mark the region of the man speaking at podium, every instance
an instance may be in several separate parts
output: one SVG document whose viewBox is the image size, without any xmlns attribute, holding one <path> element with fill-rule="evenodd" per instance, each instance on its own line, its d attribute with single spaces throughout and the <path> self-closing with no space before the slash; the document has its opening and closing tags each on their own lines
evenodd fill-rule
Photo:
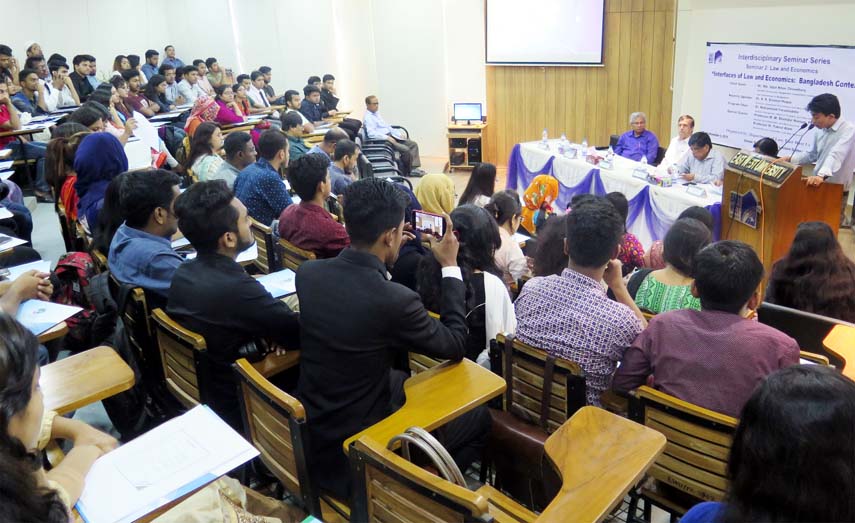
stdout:
<svg viewBox="0 0 855 523">
<path fill-rule="evenodd" d="M 848 198 L 848 191 L 855 167 L 855 125 L 840 117 L 841 110 L 838 98 L 834 94 L 825 93 L 816 96 L 808 103 L 807 110 L 811 113 L 813 125 L 820 130 L 814 133 L 814 141 L 810 151 L 803 153 L 796 153 L 791 156 L 784 156 L 780 160 L 800 165 L 808 163 L 815 163 L 814 174 L 806 179 L 805 183 L 810 187 L 817 187 L 824 183 L 835 183 L 844 185 L 844 192 L 841 210 L 841 225 L 848 226 L 850 222 L 845 215 L 845 209 Z"/>
</svg>

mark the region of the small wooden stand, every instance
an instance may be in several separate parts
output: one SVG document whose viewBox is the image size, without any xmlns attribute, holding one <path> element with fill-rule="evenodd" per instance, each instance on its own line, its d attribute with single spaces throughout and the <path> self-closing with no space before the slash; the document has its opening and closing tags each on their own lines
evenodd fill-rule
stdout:
<svg viewBox="0 0 855 523">
<path fill-rule="evenodd" d="M 483 157 L 487 123 L 480 123 L 468 125 L 452 123 L 448 127 L 447 137 L 449 154 L 448 159 L 449 171 L 452 172 L 456 169 L 462 169 L 469 170 L 473 169 L 476 164 L 488 161 Z M 477 150 L 477 156 L 474 158 L 470 157 L 470 149 L 473 152 Z M 462 161 L 458 163 L 454 163 L 456 159 L 460 159 L 462 153 Z"/>
</svg>

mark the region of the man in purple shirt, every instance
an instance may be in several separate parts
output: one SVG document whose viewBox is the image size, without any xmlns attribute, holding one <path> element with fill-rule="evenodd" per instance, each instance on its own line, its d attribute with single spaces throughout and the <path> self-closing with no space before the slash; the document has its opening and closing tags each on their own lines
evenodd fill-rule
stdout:
<svg viewBox="0 0 855 523">
<path fill-rule="evenodd" d="M 678 310 L 657 315 L 627 351 L 613 381 L 615 391 L 625 392 L 644 384 L 652 374 L 655 388 L 688 402 L 734 417 L 739 417 L 743 406 L 759 383 L 769 374 L 779 369 L 799 363 L 799 346 L 794 339 L 771 327 L 745 318 L 748 311 L 757 307 L 760 301 L 758 289 L 764 273 L 762 263 L 749 245 L 737 241 L 720 241 L 705 248 L 696 255 L 693 264 L 694 279 L 692 294 L 701 300 L 702 310 Z"/>
<path fill-rule="evenodd" d="M 559 275 L 532 278 L 524 287 L 515 303 L 517 326 L 516 336 L 523 342 L 544 350 L 551 355 L 578 363 L 586 373 L 587 403 L 599 407 L 601 394 L 607 389 L 617 362 L 622 358 L 625 350 L 642 331 L 645 322 L 642 314 L 630 296 L 621 276 L 621 265 L 617 258 L 624 231 L 623 222 L 612 204 L 603 198 L 595 198 L 578 204 L 567 216 L 565 250 L 569 257 L 568 267 Z M 609 300 L 602 285 L 603 280 L 613 292 L 617 301 Z"/>
<path fill-rule="evenodd" d="M 623 134 L 619 139 L 617 145 L 613 148 L 616 154 L 629 159 L 637 161 L 641 161 L 643 157 L 646 158 L 648 163 L 654 163 L 658 155 L 659 142 L 655 134 L 650 131 L 646 130 L 646 115 L 642 112 L 633 112 L 630 117 L 630 124 L 632 129 Z"/>
</svg>

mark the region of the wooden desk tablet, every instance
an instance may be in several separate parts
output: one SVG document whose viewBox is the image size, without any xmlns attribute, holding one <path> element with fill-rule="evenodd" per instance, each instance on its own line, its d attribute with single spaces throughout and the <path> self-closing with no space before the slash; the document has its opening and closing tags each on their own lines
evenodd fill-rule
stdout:
<svg viewBox="0 0 855 523">
<path fill-rule="evenodd" d="M 844 366 L 842 370 L 842 374 L 852 379 L 855 379 L 855 328 L 845 325 L 835 325 L 823 341 L 823 346 L 831 353 L 844 360 Z"/>
<path fill-rule="evenodd" d="M 505 391 L 506 384 L 503 378 L 468 359 L 464 359 L 457 363 L 448 361 L 412 377 L 405 381 L 404 386 L 406 401 L 403 407 L 388 417 L 347 439 L 343 444 L 346 454 L 351 443 L 363 435 L 368 435 L 385 446 L 392 437 L 404 432 L 408 427 L 416 426 L 431 431 L 466 413 L 500 395 Z"/>
<path fill-rule="evenodd" d="M 38 336 L 38 341 L 43 344 L 56 339 L 60 338 L 64 336 L 68 333 L 68 328 L 67 323 L 64 321 L 57 324 L 51 328 L 46 331 L 42 333 Z"/>
<path fill-rule="evenodd" d="M 133 371 L 111 347 L 100 346 L 41 367 L 40 385 L 43 391 L 45 408 L 63 414 L 130 389 L 135 381 Z"/>
</svg>

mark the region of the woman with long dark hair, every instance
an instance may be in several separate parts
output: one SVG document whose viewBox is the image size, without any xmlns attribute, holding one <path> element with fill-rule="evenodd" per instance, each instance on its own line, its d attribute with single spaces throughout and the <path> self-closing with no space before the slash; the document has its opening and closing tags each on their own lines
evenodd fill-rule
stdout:
<svg viewBox="0 0 855 523">
<path fill-rule="evenodd" d="M 795 237 L 788 253 L 773 265 L 766 293 L 766 301 L 776 304 L 849 322 L 855 322 L 855 264 L 843 252 L 830 226 L 822 222 L 806 222 L 799 225 Z"/>
<path fill-rule="evenodd" d="M 537 239 L 533 258 L 534 262 L 532 271 L 534 276 L 541 276 L 560 275 L 568 265 L 569 258 L 564 249 L 564 241 L 566 237 L 566 215 L 551 215 L 542 226 Z"/>
<path fill-rule="evenodd" d="M 467 204 L 473 204 L 480 207 L 484 207 L 490 200 L 495 191 L 496 173 L 496 166 L 490 163 L 479 163 L 473 169 L 466 186 L 458 202 L 458 207 Z"/>
<path fill-rule="evenodd" d="M 217 172 L 223 163 L 223 159 L 217 153 L 223 146 L 224 141 L 219 126 L 212 122 L 204 122 L 197 127 L 195 133 L 191 139 L 190 151 L 184 166 L 186 170 L 190 168 L 200 181 L 210 180 L 212 175 Z"/>
<path fill-rule="evenodd" d="M 527 261 L 518 243 L 513 237 L 522 222 L 522 208 L 518 193 L 512 190 L 505 190 L 494 194 L 484 208 L 495 220 L 499 228 L 501 243 L 495 254 L 496 264 L 502 274 L 503 281 L 508 285 L 530 275 Z"/>
<path fill-rule="evenodd" d="M 681 523 L 789 522 L 855 522 L 855 383 L 835 369 L 816 365 L 798 365 L 772 373 L 753 394 L 743 409 L 730 451 L 727 472 L 729 487 L 724 503 L 706 502 L 695 506 L 681 518 Z"/>
<path fill-rule="evenodd" d="M 456 234 L 460 243 L 457 259 L 466 287 L 467 321 L 469 333 L 466 343 L 466 357 L 485 366 L 489 366 L 488 350 L 490 341 L 499 333 L 514 333 L 516 328 L 516 320 L 512 303 L 501 277 L 501 272 L 495 263 L 494 254 L 501 243 L 498 227 L 488 211 L 470 204 L 456 208 L 450 215 L 454 230 L 445 234 Z M 417 288 L 426 309 L 439 312 L 442 273 L 440 264 L 431 253 L 421 260 L 417 277 Z"/>
<path fill-rule="evenodd" d="M 165 113 L 175 109 L 175 105 L 168 102 L 165 95 L 167 84 L 165 76 L 158 74 L 154 74 L 145 86 L 143 94 L 151 105 L 155 105 L 159 107 L 159 112 Z"/>
</svg>

